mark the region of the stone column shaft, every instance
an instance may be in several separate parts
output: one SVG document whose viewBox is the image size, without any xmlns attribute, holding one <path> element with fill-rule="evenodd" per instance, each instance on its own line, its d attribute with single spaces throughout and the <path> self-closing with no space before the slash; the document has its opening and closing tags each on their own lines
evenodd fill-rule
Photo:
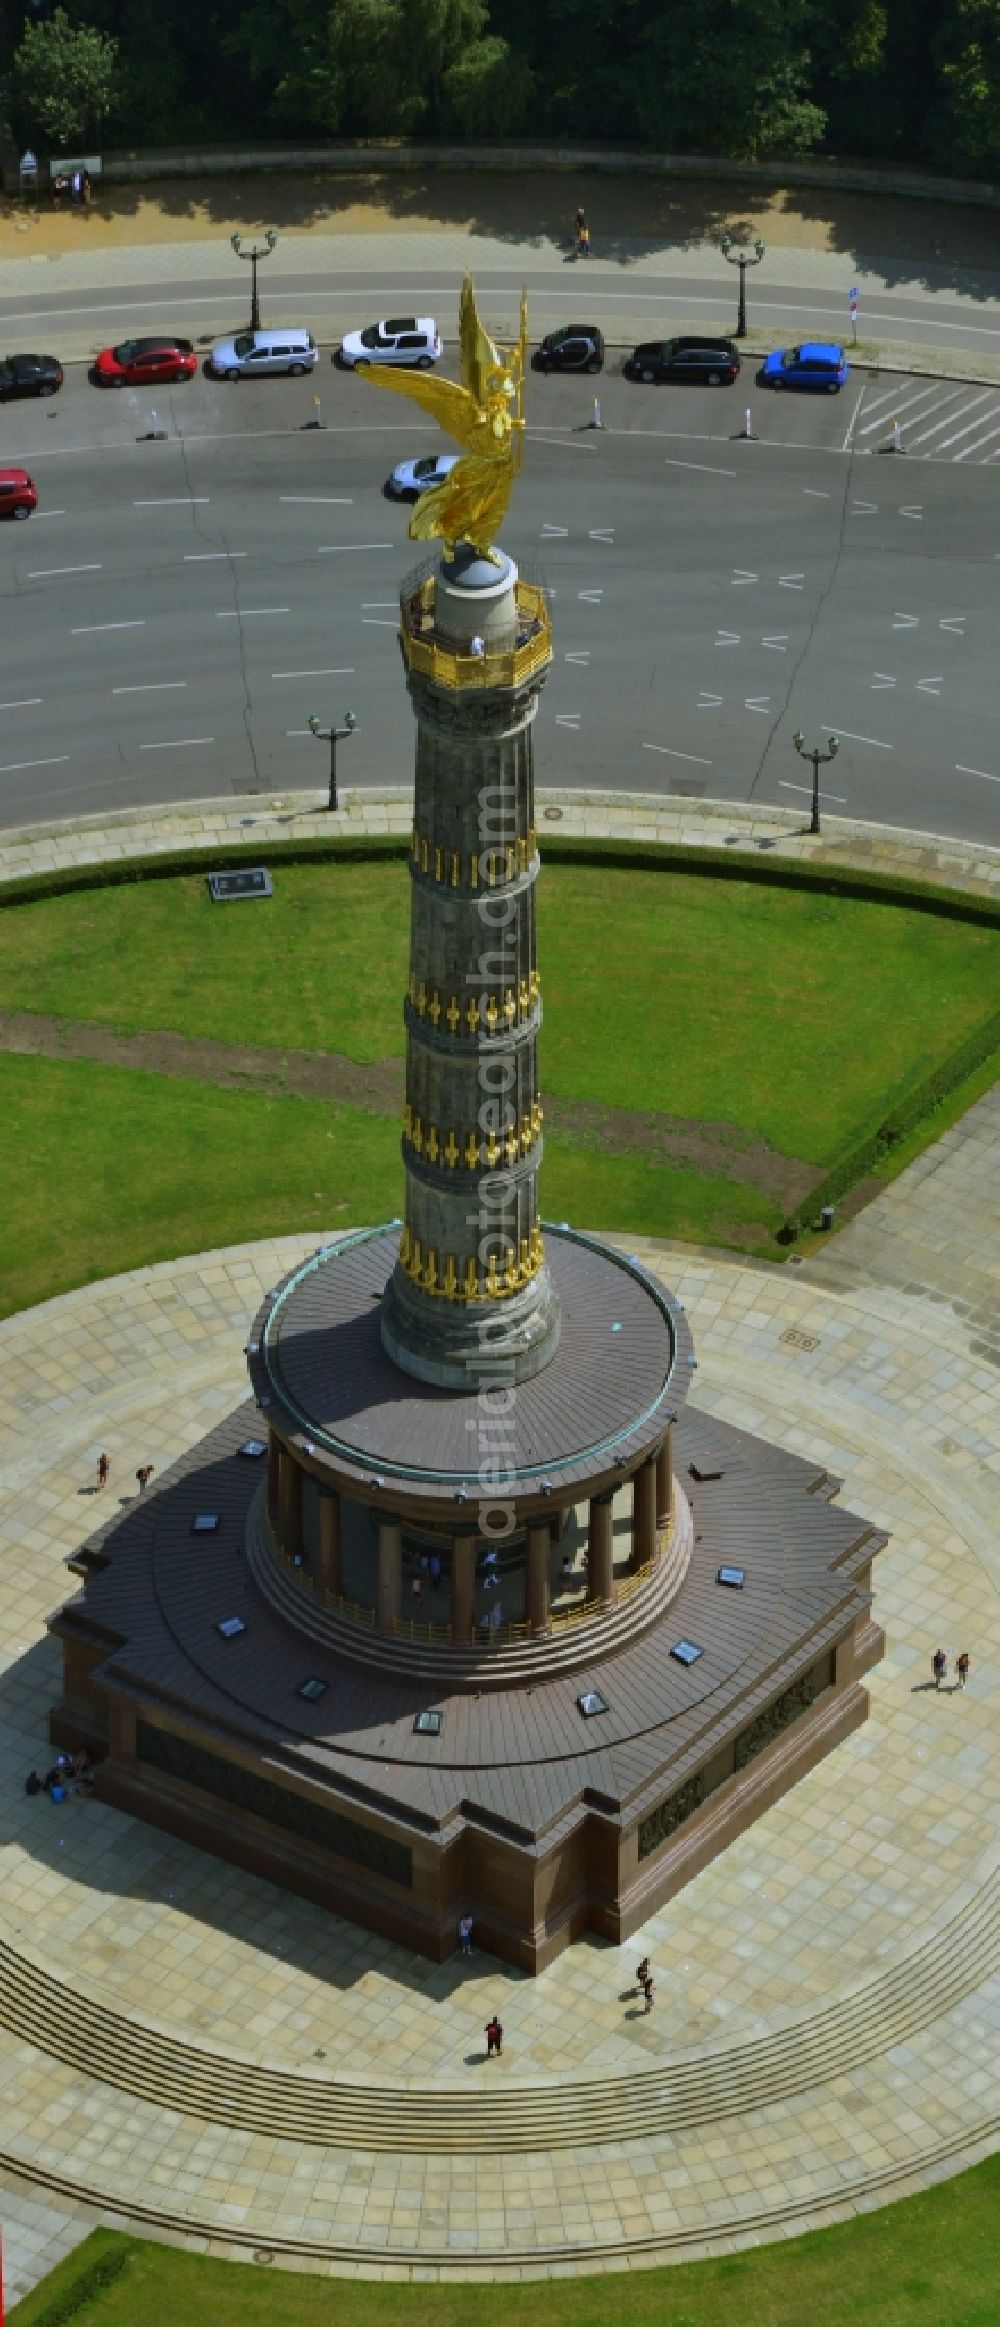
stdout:
<svg viewBox="0 0 1000 2327">
<path fill-rule="evenodd" d="M 281 1549 L 286 1558 L 295 1559 L 302 1552 L 302 1476 L 298 1465 L 286 1449 L 281 1447 L 279 1462 L 279 1485 L 278 1530 Z"/>
<path fill-rule="evenodd" d="M 673 1483 L 672 1428 L 668 1426 L 666 1437 L 656 1457 L 656 1518 L 658 1529 L 666 1526 L 671 1519 L 673 1507 Z"/>
<path fill-rule="evenodd" d="M 589 1508 L 587 1565 L 588 1598 L 607 1608 L 612 1607 L 614 1594 L 613 1527 L 613 1498 L 610 1493 L 592 1498 Z"/>
<path fill-rule="evenodd" d="M 318 1525 L 317 1580 L 320 1591 L 330 1599 L 339 1598 L 343 1591 L 340 1494 L 321 1491 L 319 1498 Z"/>
<path fill-rule="evenodd" d="M 277 1528 L 279 1505 L 279 1484 L 281 1453 L 281 1444 L 272 1428 L 268 1430 L 267 1481 L 267 1508 L 272 1527 Z"/>
<path fill-rule="evenodd" d="M 532 1634 L 538 1636 L 547 1633 L 550 1627 L 550 1573 L 551 1529 L 548 1520 L 540 1520 L 529 1525 L 527 1533 L 526 1558 L 526 1614 Z"/>
<path fill-rule="evenodd" d="M 453 1637 L 456 1645 L 466 1647 L 472 1643 L 475 1612 L 475 1537 L 457 1537 L 453 1542 L 451 1560 L 451 1592 Z"/>
<path fill-rule="evenodd" d="M 398 1519 L 391 1517 L 379 1518 L 378 1533 L 376 1595 L 376 1620 L 379 1631 L 392 1632 L 400 1618 L 402 1594 L 402 1529 Z"/>
<path fill-rule="evenodd" d="M 655 1453 L 645 1461 L 634 1475 L 633 1488 L 632 1563 L 639 1569 L 654 1557 L 656 1546 L 657 1490 L 657 1457 Z"/>
</svg>

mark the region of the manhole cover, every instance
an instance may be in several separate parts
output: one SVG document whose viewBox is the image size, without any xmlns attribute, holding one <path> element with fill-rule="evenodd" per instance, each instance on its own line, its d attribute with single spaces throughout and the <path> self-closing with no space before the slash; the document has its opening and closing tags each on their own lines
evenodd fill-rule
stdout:
<svg viewBox="0 0 1000 2327">
<path fill-rule="evenodd" d="M 781 1344 L 805 1352 L 812 1352 L 820 1346 L 820 1337 L 794 1328 L 789 1328 L 781 1334 L 780 1339 Z"/>
<path fill-rule="evenodd" d="M 563 819 L 563 812 L 561 808 L 550 806 L 544 809 L 543 815 L 546 820 L 555 821 Z"/>
</svg>

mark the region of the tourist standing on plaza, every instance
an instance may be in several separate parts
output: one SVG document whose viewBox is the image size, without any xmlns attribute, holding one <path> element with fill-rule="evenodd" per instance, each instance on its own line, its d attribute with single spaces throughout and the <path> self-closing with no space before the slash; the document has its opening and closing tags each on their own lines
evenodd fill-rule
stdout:
<svg viewBox="0 0 1000 2327">
<path fill-rule="evenodd" d="M 932 1670 L 936 1688 L 939 1690 L 947 1674 L 947 1656 L 943 1649 L 938 1648 L 934 1653 L 932 1660 Z"/>
<path fill-rule="evenodd" d="M 957 1684 L 959 1690 L 964 1690 L 970 1669 L 970 1652 L 964 1651 L 959 1654 L 956 1662 Z"/>
<path fill-rule="evenodd" d="M 136 1476 L 140 1493 L 144 1493 L 154 1473 L 154 1466 L 149 1463 L 137 1467 Z"/>
<path fill-rule="evenodd" d="M 466 1956 L 471 1956 L 472 1952 L 471 1940 L 473 1927 L 473 1918 L 466 1913 L 460 1920 L 458 1926 L 458 1935 L 462 1953 Z"/>
<path fill-rule="evenodd" d="M 107 1453 L 102 1451 L 99 1456 L 97 1469 L 98 1469 L 97 1483 L 98 1491 L 102 1490 L 107 1484 L 110 1472 L 110 1458 Z"/>
<path fill-rule="evenodd" d="M 487 2057 L 501 2056 L 502 2050 L 503 2028 L 495 2011 L 490 2021 L 486 2026 L 485 2033 L 487 2038 L 488 2052 Z"/>
</svg>

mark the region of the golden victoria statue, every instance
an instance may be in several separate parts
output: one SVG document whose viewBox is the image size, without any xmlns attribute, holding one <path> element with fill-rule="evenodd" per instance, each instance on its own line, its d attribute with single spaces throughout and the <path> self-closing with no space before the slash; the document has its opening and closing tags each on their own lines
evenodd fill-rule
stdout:
<svg viewBox="0 0 1000 2327">
<path fill-rule="evenodd" d="M 463 448 L 463 455 L 445 480 L 418 501 L 408 526 L 409 537 L 418 540 L 442 539 L 450 555 L 461 540 L 491 559 L 493 539 L 503 517 L 520 464 L 523 432 L 522 402 L 527 350 L 527 294 L 522 291 L 519 340 L 509 352 L 497 347 L 484 330 L 478 314 L 472 278 L 465 275 L 460 306 L 460 350 L 461 386 L 445 379 L 401 371 L 386 365 L 366 364 L 360 375 L 374 384 L 413 399 Z"/>
</svg>

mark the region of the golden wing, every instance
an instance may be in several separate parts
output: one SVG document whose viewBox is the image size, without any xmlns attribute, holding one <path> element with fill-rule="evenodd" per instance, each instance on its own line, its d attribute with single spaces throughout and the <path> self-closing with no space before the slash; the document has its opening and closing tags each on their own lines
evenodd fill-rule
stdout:
<svg viewBox="0 0 1000 2327">
<path fill-rule="evenodd" d="M 480 418 L 475 400 L 466 389 L 447 379 L 380 364 L 361 364 L 356 367 L 357 375 L 363 379 L 414 401 L 462 446 L 472 441 L 472 432 Z"/>
<path fill-rule="evenodd" d="M 442 483 L 423 496 L 415 507 L 407 529 L 411 540 L 443 539 L 449 547 L 461 539 L 486 556 L 494 557 L 491 546 L 494 529 L 502 519 L 510 496 L 512 471 L 508 465 L 498 469 L 496 464 L 472 454 L 463 456 Z"/>
<path fill-rule="evenodd" d="M 498 378 L 508 375 L 510 368 L 508 359 L 486 333 L 479 318 L 471 275 L 466 274 L 461 295 L 459 320 L 460 364 L 462 378 L 466 388 L 480 407 L 484 406 L 491 389 L 490 375 L 494 375 L 492 385 L 495 393 Z"/>
</svg>

